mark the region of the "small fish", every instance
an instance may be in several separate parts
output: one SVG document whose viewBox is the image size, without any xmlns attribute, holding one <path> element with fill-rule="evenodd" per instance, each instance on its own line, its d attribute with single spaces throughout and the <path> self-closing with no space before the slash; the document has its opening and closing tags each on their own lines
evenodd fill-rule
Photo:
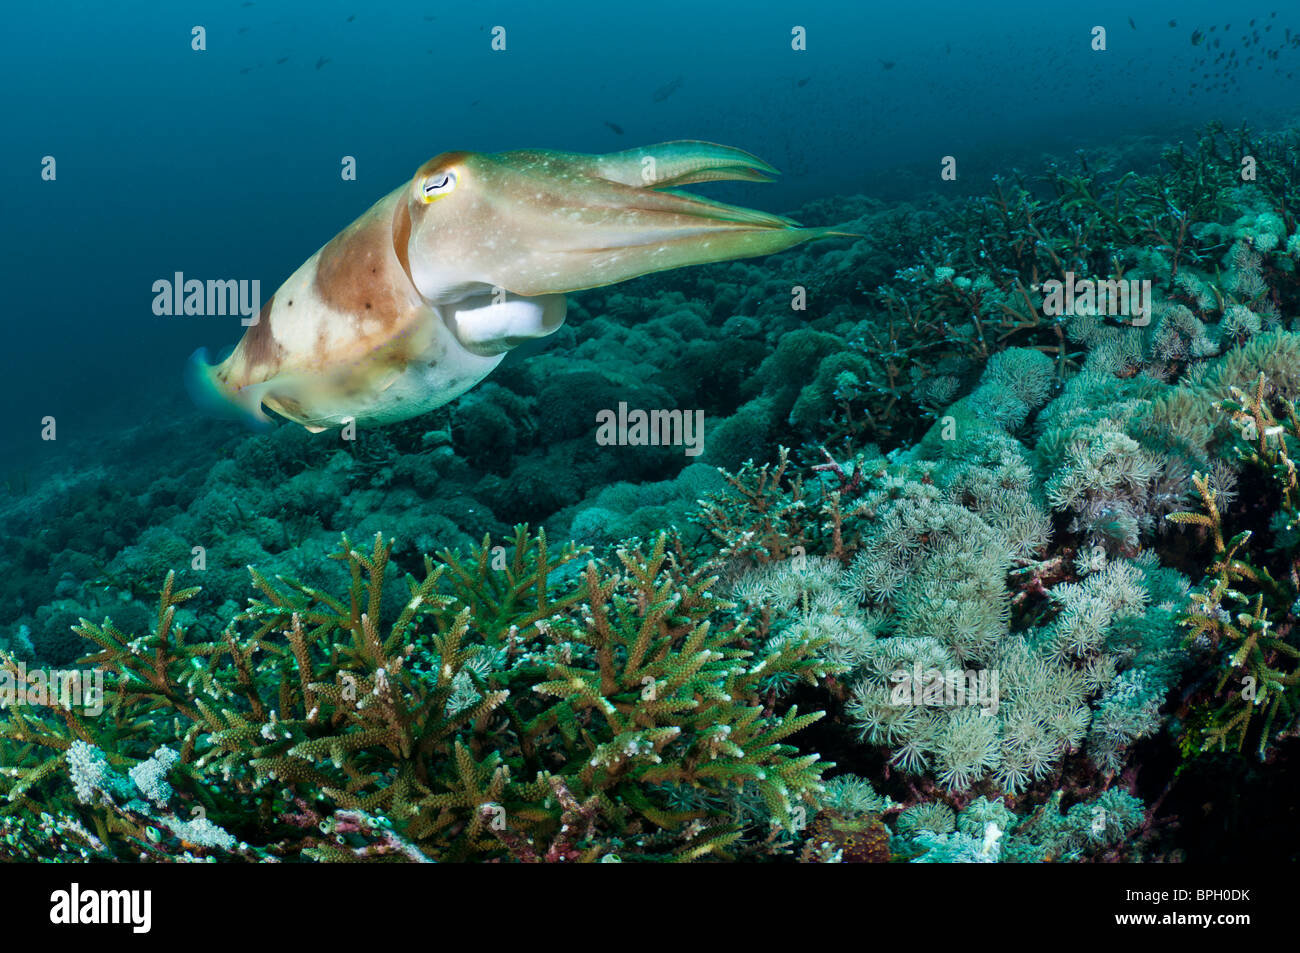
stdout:
<svg viewBox="0 0 1300 953">
<path fill-rule="evenodd" d="M 1192 45 L 1200 45 L 1205 38 L 1204 34 L 1199 30 L 1195 30 L 1190 37 Z"/>
<path fill-rule="evenodd" d="M 241 7 L 250 7 L 255 4 L 251 0 L 246 0 L 246 2 L 241 3 Z"/>
<path fill-rule="evenodd" d="M 1177 24 L 1177 20 L 1172 19 L 1168 21 L 1168 26 L 1171 28 L 1176 28 Z"/>
<path fill-rule="evenodd" d="M 243 74 L 247 74 L 250 70 L 250 68 L 246 67 L 240 69 L 240 73 Z"/>
<path fill-rule="evenodd" d="M 355 19 L 355 14 L 348 16 L 346 22 L 353 22 Z"/>
<path fill-rule="evenodd" d="M 322 56 L 318 60 L 315 65 L 315 70 L 319 70 L 326 64 L 332 61 L 330 59 Z"/>
<path fill-rule="evenodd" d="M 237 29 L 237 34 L 244 34 L 249 31 L 249 27 L 243 26 Z"/>
<path fill-rule="evenodd" d="M 670 82 L 659 88 L 653 94 L 651 99 L 655 102 L 662 102 L 671 96 L 681 85 L 683 81 L 683 77 L 679 76 Z"/>
<path fill-rule="evenodd" d="M 881 62 L 883 70 L 891 70 L 896 65 L 896 61 L 886 61 L 882 60 Z"/>
<path fill-rule="evenodd" d="M 796 85 L 801 88 L 806 85 L 809 81 L 811 77 L 805 77 L 798 80 Z"/>
<path fill-rule="evenodd" d="M 1136 30 L 1136 24 L 1131 16 L 1127 18 L 1131 29 Z"/>
<path fill-rule="evenodd" d="M 289 60 L 289 56 L 285 56 L 276 60 L 276 65 L 281 65 Z"/>
<path fill-rule="evenodd" d="M 624 131 L 622 127 L 610 121 L 603 121 L 603 124 L 618 135 L 623 135 Z"/>
</svg>

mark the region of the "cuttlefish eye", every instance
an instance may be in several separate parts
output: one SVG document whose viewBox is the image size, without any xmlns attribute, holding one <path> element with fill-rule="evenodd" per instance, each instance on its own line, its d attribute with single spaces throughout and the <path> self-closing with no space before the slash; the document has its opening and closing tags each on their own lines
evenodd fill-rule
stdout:
<svg viewBox="0 0 1300 953">
<path fill-rule="evenodd" d="M 420 194 L 423 202 L 430 203 L 444 197 L 455 189 L 457 180 L 455 172 L 448 170 L 433 173 L 420 184 Z"/>
</svg>

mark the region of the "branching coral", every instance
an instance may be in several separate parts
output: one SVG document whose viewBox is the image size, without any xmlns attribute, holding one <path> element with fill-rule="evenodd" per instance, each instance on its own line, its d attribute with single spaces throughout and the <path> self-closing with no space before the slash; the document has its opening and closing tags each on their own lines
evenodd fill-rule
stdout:
<svg viewBox="0 0 1300 953">
<path fill-rule="evenodd" d="M 1294 214 L 1300 138 L 1210 128 L 1193 147 L 1167 150 L 1162 168 L 1124 172 L 1086 157 L 999 181 L 985 199 L 942 199 L 913 215 L 864 198 L 812 206 L 827 223 L 848 207 L 867 238 L 767 262 L 732 263 L 574 297 L 574 319 L 539 353 L 424 423 L 371 432 L 342 447 L 275 434 L 229 442 L 225 461 L 190 452 L 190 468 L 120 491 L 121 469 L 65 478 L 66 505 L 89 516 L 50 520 L 49 500 L 4 501 L 5 544 L 20 572 L 0 583 L 5 645 L 26 660 L 68 664 L 77 634 L 97 647 L 85 665 L 105 673 L 108 707 L 100 718 L 30 699 L 0 715 L 0 834 L 8 858 L 417 862 L 468 859 L 559 861 L 795 857 L 813 861 L 1020 861 L 1136 859 L 1151 845 L 1139 791 L 1151 791 L 1178 733 L 1185 753 L 1248 749 L 1267 760 L 1297 731 L 1297 426 L 1292 402 L 1300 398 L 1300 242 Z M 677 451 L 593 446 L 592 412 L 623 402 L 699 408 L 708 416 L 704 457 L 692 464 Z M 367 538 L 382 527 L 411 547 L 343 545 L 325 560 L 339 532 Z M 1208 577 L 1187 600 L 1198 546 L 1214 550 Z M 3 655 L 4 677 L 32 692 L 17 655 Z M 850 774 L 820 782 L 827 743 Z M 1258 183 L 1240 180 L 1245 153 L 1270 170 Z M 592 550 L 504 522 L 528 518 Z M 1070 303 L 1047 288 L 1067 280 L 1089 288 Z M 174 566 L 152 619 L 152 585 Z M 256 595 L 238 609 L 249 563 Z"/>
<path fill-rule="evenodd" d="M 261 595 L 212 642 L 190 643 L 174 622 L 178 607 L 196 594 L 165 584 L 154 631 L 135 639 L 108 623 L 83 623 L 79 631 L 101 649 L 87 661 L 104 669 L 111 717 L 90 720 L 73 711 L 12 713 L 0 726 L 6 758 L 4 827 L 19 857 L 71 849 L 98 857 L 179 857 L 186 841 L 194 855 L 327 860 L 419 860 L 526 855 L 525 844 L 553 841 L 579 803 L 586 832 L 581 857 L 697 857 L 757 850 L 735 805 L 753 793 L 768 820 L 792 830 L 796 806 L 821 790 L 817 755 L 796 755 L 786 739 L 822 716 L 770 709 L 760 698 L 764 679 L 784 673 L 812 682 L 826 672 L 815 641 L 751 648 L 746 626 L 720 616 L 714 576 L 688 565 L 662 535 L 649 552 L 620 551 L 620 572 L 589 562 L 585 573 L 555 584 L 555 571 L 578 554 L 571 547 L 552 555 L 543 537 L 518 528 L 511 547 L 425 558 L 423 578 L 406 577 L 407 595 L 394 618 L 384 611 L 392 544 L 378 537 L 368 553 L 344 543 L 337 554 L 352 579 L 343 599 L 286 579 L 252 578 Z M 59 836 L 37 836 L 19 819 L 43 810 Z M 698 791 L 709 796 L 683 808 L 677 791 Z"/>
<path fill-rule="evenodd" d="M 1270 527 L 1274 543 L 1271 553 L 1250 549 L 1251 530 L 1226 538 L 1217 493 L 1202 474 L 1194 477 L 1203 510 L 1172 514 L 1169 519 L 1210 533 L 1215 553 L 1205 584 L 1194 592 L 1191 611 L 1183 619 L 1193 651 L 1209 658 L 1219 674 L 1214 688 L 1203 697 L 1184 734 L 1184 750 L 1189 756 L 1212 750 L 1242 750 L 1250 739 L 1261 760 L 1280 735 L 1294 733 L 1300 714 L 1294 695 L 1300 680 L 1300 648 L 1295 621 L 1300 610 L 1300 491 L 1295 460 L 1300 448 L 1300 424 L 1293 403 L 1268 386 L 1262 373 L 1249 393 L 1233 387 L 1231 399 L 1219 403 L 1238 433 L 1236 452 L 1245 464 L 1263 470 L 1273 482 L 1277 508 Z"/>
</svg>

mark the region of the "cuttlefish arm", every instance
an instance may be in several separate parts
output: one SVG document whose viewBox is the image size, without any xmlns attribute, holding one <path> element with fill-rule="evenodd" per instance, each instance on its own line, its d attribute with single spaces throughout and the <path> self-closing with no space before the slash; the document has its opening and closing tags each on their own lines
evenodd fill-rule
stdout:
<svg viewBox="0 0 1300 953">
<path fill-rule="evenodd" d="M 459 294 L 458 282 L 469 276 L 481 284 L 503 287 L 522 295 L 562 293 L 616 283 L 641 275 L 685 266 L 774 253 L 815 238 L 844 233 L 824 228 L 805 229 L 790 219 L 675 191 L 675 186 L 722 179 L 766 181 L 776 170 L 743 151 L 709 143 L 675 142 L 600 157 L 530 150 L 494 155 L 448 153 L 431 160 L 417 172 L 416 181 L 453 183 L 451 193 L 431 203 L 413 203 L 410 255 L 415 283 L 428 298 Z"/>
<path fill-rule="evenodd" d="M 601 155 L 563 153 L 546 150 L 522 150 L 507 154 L 517 162 L 543 160 L 567 165 L 570 173 L 605 179 L 625 185 L 660 189 L 708 181 L 731 180 L 770 182 L 779 174 L 774 167 L 745 151 L 713 143 L 693 140 L 681 140 Z"/>
<path fill-rule="evenodd" d="M 268 422 L 264 407 L 316 431 L 354 421 L 384 423 L 416 416 L 454 399 L 487 375 L 511 347 L 557 330 L 566 316 L 564 294 L 677 267 L 774 253 L 812 239 L 845 233 L 825 228 L 803 228 L 786 218 L 678 192 L 681 185 L 717 180 L 768 181 L 777 171 L 748 152 L 710 143 L 681 140 L 602 156 L 531 150 L 493 154 L 446 152 L 423 165 L 410 182 L 390 193 L 314 255 L 280 287 L 231 354 L 214 367 L 196 353 L 187 376 L 192 394 L 205 407 L 229 410 L 256 422 Z"/>
</svg>

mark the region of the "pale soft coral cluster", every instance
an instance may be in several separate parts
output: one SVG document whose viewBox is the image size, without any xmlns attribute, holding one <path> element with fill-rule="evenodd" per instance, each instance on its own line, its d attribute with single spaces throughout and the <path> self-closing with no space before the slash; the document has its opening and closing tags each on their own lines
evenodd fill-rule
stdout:
<svg viewBox="0 0 1300 953">
<path fill-rule="evenodd" d="M 1075 395 L 1068 389 L 1044 410 L 1054 388 L 1052 365 L 1041 353 L 1011 351 L 991 365 L 971 396 L 946 409 L 920 445 L 862 465 L 870 476 L 851 504 L 861 540 L 843 559 L 803 556 L 751 570 L 733 582 L 732 597 L 749 608 L 766 607 L 775 614 L 773 639 L 830 637 L 825 651 L 851 689 L 844 709 L 864 742 L 888 749 L 892 765 L 959 793 L 985 785 L 1014 795 L 1048 776 L 1069 753 L 1086 751 L 1099 771 L 1114 774 L 1134 741 L 1151 733 L 1177 668 L 1173 663 L 1180 637 L 1173 609 L 1187 581 L 1146 558 L 1128 559 L 1097 547 L 1071 568 L 1070 578 L 1045 590 L 1044 622 L 1013 624 L 1010 572 L 1043 566 L 1054 532 L 1047 508 L 1078 462 L 1066 451 L 1046 481 L 1018 436 L 1034 415 L 1081 430 L 1098 424 L 1070 417 Z M 1116 494 L 1133 494 L 1144 477 L 1109 484 Z"/>
<path fill-rule="evenodd" d="M 1145 806 L 1139 798 L 1115 788 L 1063 808 L 1059 790 L 1037 808 L 1016 813 L 1000 799 L 977 796 L 958 809 L 940 800 L 922 800 L 898 811 L 888 798 L 877 794 L 866 779 L 846 774 L 829 782 L 821 801 L 821 809 L 851 822 L 883 813 L 890 813 L 890 845 L 893 856 L 915 863 L 1033 863 L 1078 861 L 1096 858 L 1109 851 L 1123 851 L 1126 840 L 1144 823 Z"/>
</svg>

